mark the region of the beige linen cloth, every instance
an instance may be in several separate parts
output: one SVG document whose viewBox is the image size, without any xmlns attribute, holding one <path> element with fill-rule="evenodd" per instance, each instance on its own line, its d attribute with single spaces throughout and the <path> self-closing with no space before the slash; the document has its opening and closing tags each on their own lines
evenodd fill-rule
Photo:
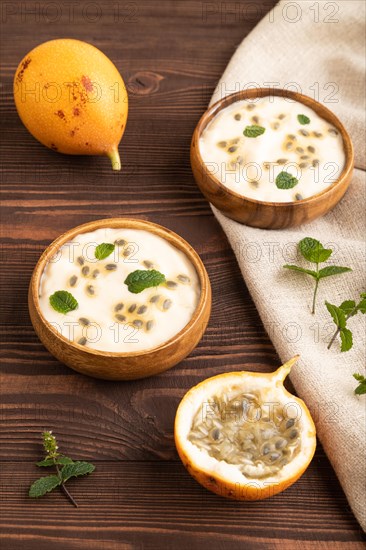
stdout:
<svg viewBox="0 0 366 550">
<path fill-rule="evenodd" d="M 266 328 L 283 362 L 299 352 L 301 359 L 291 374 L 291 379 L 298 393 L 308 405 L 316 423 L 318 435 L 343 487 L 353 511 L 365 531 L 366 527 L 366 496 L 365 479 L 366 465 L 365 396 L 356 397 L 353 392 L 357 384 L 351 374 L 365 372 L 365 315 L 359 314 L 348 322 L 354 337 L 354 349 L 341 354 L 338 340 L 328 352 L 327 347 L 334 326 L 324 304 L 325 299 L 337 305 L 347 299 L 359 300 L 359 293 L 365 290 L 365 162 L 364 151 L 365 93 L 364 82 L 365 28 L 365 1 L 342 0 L 327 2 L 302 0 L 295 2 L 281 1 L 257 26 L 237 49 L 215 91 L 211 103 L 237 90 L 257 86 L 288 87 L 318 99 L 336 113 L 351 134 L 356 150 L 356 170 L 349 190 L 337 207 L 323 218 L 297 228 L 285 230 L 263 230 L 248 227 L 232 221 L 213 209 L 235 252 L 244 278 Z M 303 263 L 296 251 L 296 243 L 306 236 L 312 237 L 333 248 L 334 252 L 328 263 L 352 267 L 354 272 L 324 279 L 319 286 L 316 315 L 312 315 L 310 310 L 314 282 L 310 277 L 283 269 L 284 263 Z"/>
</svg>

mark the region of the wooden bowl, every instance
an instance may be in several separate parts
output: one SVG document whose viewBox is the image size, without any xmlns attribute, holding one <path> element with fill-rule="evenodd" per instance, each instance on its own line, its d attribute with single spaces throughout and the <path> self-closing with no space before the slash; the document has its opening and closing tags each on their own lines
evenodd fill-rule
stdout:
<svg viewBox="0 0 366 550">
<path fill-rule="evenodd" d="M 186 357 L 197 345 L 204 333 L 207 326 L 211 310 L 211 287 L 207 272 L 198 254 L 183 238 L 168 229 L 154 223 L 142 220 L 123 218 L 113 218 L 94 221 L 76 227 L 63 234 L 48 246 L 37 263 L 32 276 L 29 288 L 28 301 L 31 320 L 36 333 L 44 345 L 57 359 L 79 372 L 97 378 L 113 380 L 131 380 L 146 377 L 160 373 L 174 366 Z M 90 232 L 103 227 L 140 229 L 148 231 L 163 238 L 178 249 L 184 252 L 195 268 L 197 273 L 201 288 L 201 293 L 198 305 L 190 321 L 182 330 L 169 340 L 157 347 L 143 351 L 138 351 L 129 353 L 105 352 L 99 350 L 89 349 L 70 341 L 56 331 L 48 321 L 42 315 L 39 302 L 39 289 L 41 277 L 47 263 L 54 256 L 61 246 L 81 233 Z"/>
<path fill-rule="evenodd" d="M 272 229 L 278 229 L 297 226 L 315 219 L 327 213 L 338 203 L 345 193 L 351 181 L 354 165 L 354 152 L 351 140 L 343 125 L 335 115 L 323 105 L 311 98 L 296 92 L 279 89 L 258 88 L 238 92 L 221 99 L 205 112 L 198 123 L 193 135 L 191 145 L 191 165 L 196 182 L 207 199 L 225 215 L 234 220 L 253 227 Z M 224 186 L 208 169 L 201 156 L 199 146 L 199 140 L 203 132 L 212 119 L 223 109 L 229 105 L 240 100 L 260 98 L 267 96 L 277 96 L 289 98 L 298 101 L 311 108 L 320 116 L 338 129 L 342 136 L 346 157 L 345 167 L 338 180 L 325 190 L 311 197 L 294 202 L 266 202 L 244 197 Z"/>
</svg>

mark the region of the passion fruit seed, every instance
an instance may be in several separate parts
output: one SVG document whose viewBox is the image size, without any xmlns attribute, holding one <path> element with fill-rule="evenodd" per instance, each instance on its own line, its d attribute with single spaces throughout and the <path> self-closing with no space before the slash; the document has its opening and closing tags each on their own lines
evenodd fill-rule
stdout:
<svg viewBox="0 0 366 550">
<path fill-rule="evenodd" d="M 280 123 L 278 122 L 276 122 L 272 124 L 272 129 L 274 130 L 278 130 L 280 126 Z"/>
<path fill-rule="evenodd" d="M 148 260 L 145 260 L 142 262 L 144 266 L 148 269 L 152 269 L 154 266 L 153 262 L 152 262 Z"/>
<path fill-rule="evenodd" d="M 169 280 L 167 281 L 166 282 L 166 286 L 171 289 L 173 289 L 177 288 L 178 284 L 175 281 Z"/>
<path fill-rule="evenodd" d="M 228 151 L 229 153 L 233 153 L 239 148 L 236 146 L 231 146 L 232 147 L 229 147 Z"/>
<path fill-rule="evenodd" d="M 130 313 L 133 313 L 135 310 L 137 306 L 137 305 L 138 304 L 134 303 L 130 305 L 128 309 L 129 314 Z"/>
<path fill-rule="evenodd" d="M 307 137 L 309 136 L 309 132 L 306 130 L 303 129 L 299 130 L 299 133 L 304 136 Z"/>
<path fill-rule="evenodd" d="M 323 137 L 322 136 L 322 133 L 315 131 L 313 133 L 314 137 L 319 138 Z"/>
<path fill-rule="evenodd" d="M 280 120 L 283 120 L 286 116 L 286 115 L 282 113 L 283 114 L 278 115 L 278 117 L 276 117 Z"/>
<path fill-rule="evenodd" d="M 234 115 L 234 119 L 237 121 L 240 121 L 241 119 L 241 115 L 242 114 L 238 113 Z"/>
<path fill-rule="evenodd" d="M 227 142 L 225 141 L 221 141 L 217 143 L 218 147 L 222 148 L 226 148 L 227 144 Z"/>
<path fill-rule="evenodd" d="M 296 150 L 297 152 L 302 154 L 304 153 L 304 149 L 301 147 L 297 147 Z"/>
<path fill-rule="evenodd" d="M 137 310 L 137 314 L 141 315 L 145 313 L 147 310 L 147 306 L 145 305 L 141 305 Z"/>
<path fill-rule="evenodd" d="M 78 257 L 77 258 L 77 263 L 82 266 L 85 263 L 83 258 L 84 257 L 80 256 Z"/>
<path fill-rule="evenodd" d="M 151 297 L 149 301 L 151 302 L 149 303 L 155 303 L 159 301 L 161 297 L 160 295 L 155 295 Z"/>
<path fill-rule="evenodd" d="M 109 264 L 105 265 L 105 269 L 108 271 L 113 271 L 117 270 L 117 266 L 118 265 L 110 263 L 112 264 Z"/>
<path fill-rule="evenodd" d="M 172 303 L 173 302 L 169 299 L 165 299 L 162 306 L 163 308 L 163 310 L 167 310 L 171 307 Z"/>
<path fill-rule="evenodd" d="M 146 326 L 146 330 L 149 331 L 153 328 L 154 324 L 155 324 L 153 320 L 149 320 L 148 322 L 147 320 Z"/>
<path fill-rule="evenodd" d="M 309 152 L 314 154 L 316 151 L 315 147 L 311 146 L 308 146 L 307 149 Z"/>
<path fill-rule="evenodd" d="M 303 197 L 300 193 L 296 193 L 295 195 L 295 199 L 298 200 L 303 200 Z"/>
<path fill-rule="evenodd" d="M 277 164 L 281 165 L 285 165 L 288 161 L 288 159 L 282 158 L 281 158 L 277 160 Z"/>
<path fill-rule="evenodd" d="M 79 319 L 79 323 L 83 326 L 87 326 L 90 325 L 90 321 L 89 319 L 84 317 L 80 317 Z"/>
<path fill-rule="evenodd" d="M 118 239 L 114 241 L 114 244 L 121 247 L 125 246 L 128 243 L 123 239 Z"/>
<path fill-rule="evenodd" d="M 287 137 L 287 139 L 292 140 L 290 141 L 295 141 L 297 139 L 295 135 L 291 134 L 290 133 Z"/>
<path fill-rule="evenodd" d="M 249 393 L 240 393 L 229 400 L 225 394 L 212 396 L 205 403 L 207 408 L 198 410 L 193 419 L 188 439 L 201 450 L 205 450 L 209 455 L 217 460 L 237 465 L 242 473 L 249 478 L 264 478 L 272 476 L 293 459 L 301 450 L 301 439 L 296 419 L 283 417 L 283 408 L 278 404 L 272 409 L 271 419 L 268 415 L 268 405 L 262 404 L 260 391 Z M 205 410 L 209 412 L 204 416 Z"/>
<path fill-rule="evenodd" d="M 143 321 L 139 319 L 135 319 L 132 324 L 137 328 L 141 328 L 143 325 Z"/>
<path fill-rule="evenodd" d="M 83 346 L 86 345 L 87 341 L 86 337 L 81 337 L 77 342 L 78 344 Z"/>
<path fill-rule="evenodd" d="M 246 106 L 246 109 L 250 111 L 254 110 L 256 106 L 254 105 L 256 104 L 250 103 Z"/>
<path fill-rule="evenodd" d="M 92 275 L 93 278 L 97 278 L 99 276 L 100 272 L 98 269 L 94 269 L 96 270 L 93 270 Z"/>
<path fill-rule="evenodd" d="M 190 279 L 187 275 L 181 274 L 180 273 L 177 277 L 177 278 L 180 282 L 184 284 L 188 284 L 190 283 Z"/>
<path fill-rule="evenodd" d="M 117 312 L 123 310 L 124 306 L 124 303 L 120 302 L 121 303 L 116 304 L 114 308 L 114 311 Z"/>
<path fill-rule="evenodd" d="M 332 128 L 330 128 L 329 130 L 328 128 L 328 133 L 334 136 L 338 136 L 339 134 L 339 133 L 336 129 Z"/>
<path fill-rule="evenodd" d="M 78 279 L 76 275 L 74 275 L 70 277 L 69 282 L 70 286 L 73 287 L 76 285 Z"/>
<path fill-rule="evenodd" d="M 86 288 L 87 293 L 90 295 L 94 295 L 95 293 L 95 287 L 92 285 L 88 285 Z"/>
<path fill-rule="evenodd" d="M 118 322 L 124 323 L 126 321 L 126 317 L 124 315 L 120 314 L 116 314 L 115 317 Z"/>
<path fill-rule="evenodd" d="M 83 276 L 87 276 L 89 274 L 90 270 L 91 269 L 87 266 L 86 266 L 82 267 L 82 268 L 81 272 Z"/>
<path fill-rule="evenodd" d="M 258 124 L 260 120 L 258 116 L 253 116 L 251 119 L 252 122 L 256 124 Z"/>
</svg>

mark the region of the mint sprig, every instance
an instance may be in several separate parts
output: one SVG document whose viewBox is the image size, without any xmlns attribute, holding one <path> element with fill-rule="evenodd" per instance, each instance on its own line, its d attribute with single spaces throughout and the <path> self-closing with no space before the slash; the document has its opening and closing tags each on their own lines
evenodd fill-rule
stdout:
<svg viewBox="0 0 366 550">
<path fill-rule="evenodd" d="M 357 395 L 361 395 L 366 394 L 366 377 L 360 374 L 356 373 L 352 375 L 359 383 L 359 385 L 355 388 L 354 393 Z"/>
<path fill-rule="evenodd" d="M 115 247 L 115 245 L 111 243 L 102 243 L 96 247 L 95 252 L 95 258 L 98 260 L 102 260 L 108 257 L 114 251 Z"/>
<path fill-rule="evenodd" d="M 248 126 L 244 129 L 243 134 L 245 137 L 252 138 L 256 138 L 265 133 L 266 129 L 264 127 L 257 125 L 250 125 L 252 126 Z"/>
<path fill-rule="evenodd" d="M 78 507 L 77 503 L 68 490 L 65 485 L 66 481 L 73 477 L 77 477 L 81 475 L 85 475 L 93 472 L 95 467 L 92 463 L 81 461 L 74 461 L 70 458 L 60 453 L 59 454 L 56 438 L 52 435 L 52 431 L 45 431 L 42 435 L 44 448 L 47 453 L 45 459 L 35 464 L 40 467 L 49 467 L 54 466 L 56 470 L 56 474 L 42 477 L 36 480 L 31 486 L 29 490 L 29 496 L 33 498 L 39 498 L 59 486 L 74 506 Z"/>
<path fill-rule="evenodd" d="M 55 291 L 55 293 L 49 297 L 49 301 L 54 310 L 64 314 L 74 310 L 78 307 L 78 303 L 74 296 L 66 290 Z"/>
<path fill-rule="evenodd" d="M 296 177 L 291 175 L 290 173 L 283 171 L 281 172 L 280 172 L 276 178 L 276 184 L 277 188 L 281 189 L 285 189 L 285 190 L 293 188 L 299 183 L 299 181 Z"/>
<path fill-rule="evenodd" d="M 155 287 L 165 282 L 166 278 L 163 274 L 156 270 L 136 270 L 128 275 L 124 282 L 128 286 L 128 290 L 132 293 L 137 294 L 141 292 L 147 288 Z"/>
<path fill-rule="evenodd" d="M 353 338 L 351 330 L 347 326 L 347 321 L 359 312 L 366 314 L 366 293 L 362 293 L 360 302 L 357 305 L 355 301 L 351 300 L 344 301 L 340 306 L 336 306 L 328 302 L 324 302 L 337 328 L 330 341 L 326 349 L 330 349 L 339 334 L 341 341 L 341 352 L 349 351 L 353 346 Z"/>
<path fill-rule="evenodd" d="M 311 123 L 310 118 L 305 115 L 301 114 L 299 114 L 297 118 L 300 124 L 303 125 L 307 125 Z"/>
<path fill-rule="evenodd" d="M 315 314 L 316 297 L 320 280 L 327 277 L 337 275 L 351 271 L 351 268 L 339 266 L 328 266 L 319 270 L 319 265 L 329 259 L 333 251 L 332 249 L 325 249 L 321 243 L 318 240 L 308 237 L 301 240 L 298 245 L 299 251 L 306 260 L 317 265 L 315 270 L 306 269 L 296 265 L 291 265 L 287 264 L 283 266 L 284 268 L 309 275 L 315 279 L 315 285 L 312 304 L 312 314 Z"/>
</svg>

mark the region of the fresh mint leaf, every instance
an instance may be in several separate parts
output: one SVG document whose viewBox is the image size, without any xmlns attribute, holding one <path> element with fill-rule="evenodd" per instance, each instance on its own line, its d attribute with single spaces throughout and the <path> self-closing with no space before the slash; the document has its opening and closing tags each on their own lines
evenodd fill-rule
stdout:
<svg viewBox="0 0 366 550">
<path fill-rule="evenodd" d="M 81 461 L 77 461 L 70 464 L 65 465 L 62 470 L 62 478 L 63 482 L 65 482 L 72 477 L 75 477 L 91 473 L 95 470 L 95 466 L 90 463 Z"/>
<path fill-rule="evenodd" d="M 332 249 L 325 249 L 322 244 L 318 240 L 308 237 L 306 237 L 299 242 L 299 249 L 304 258 L 309 261 L 313 263 L 322 263 L 329 259 L 332 253 Z"/>
<path fill-rule="evenodd" d="M 297 118 L 300 124 L 303 125 L 307 125 L 311 123 L 310 118 L 305 115 L 301 114 L 299 114 Z"/>
<path fill-rule="evenodd" d="M 124 282 L 128 286 L 128 290 L 132 293 L 137 294 L 141 292 L 147 288 L 155 287 L 165 282 L 166 278 L 163 274 L 156 270 L 136 270 L 128 275 Z"/>
<path fill-rule="evenodd" d="M 56 470 L 56 474 L 54 475 L 43 477 L 35 481 L 31 486 L 29 490 L 29 496 L 37 498 L 51 491 L 58 486 L 61 486 L 63 492 L 74 506 L 78 506 L 76 502 L 66 487 L 66 482 L 69 478 L 84 475 L 93 472 L 95 468 L 93 464 L 87 462 L 75 461 L 59 452 L 56 438 L 50 430 L 42 433 L 44 449 L 47 455 L 43 460 L 36 463 L 38 467 L 45 467 L 54 466 Z"/>
<path fill-rule="evenodd" d="M 276 184 L 277 188 L 285 190 L 293 188 L 299 183 L 299 180 L 295 177 L 288 173 L 289 172 L 281 171 L 276 178 Z"/>
<path fill-rule="evenodd" d="M 354 391 L 355 394 L 357 395 L 361 395 L 366 394 L 366 379 L 363 375 L 356 373 L 352 376 L 360 383 Z"/>
<path fill-rule="evenodd" d="M 314 315 L 315 311 L 316 298 L 320 280 L 330 276 L 336 275 L 352 271 L 351 268 L 338 266 L 326 266 L 325 268 L 319 269 L 319 264 L 328 260 L 332 253 L 332 249 L 327 249 L 316 239 L 309 237 L 305 237 L 298 243 L 299 251 L 306 260 L 312 263 L 316 264 L 316 270 L 311 270 L 293 265 L 285 265 L 282 267 L 295 271 L 309 275 L 315 279 L 315 283 L 312 306 L 312 312 Z"/>
<path fill-rule="evenodd" d="M 366 314 L 366 294 L 361 294 L 361 296 L 362 300 L 359 303 L 357 307 L 357 310 L 361 312 L 362 314 Z"/>
<path fill-rule="evenodd" d="M 318 276 L 317 272 L 310 270 L 294 265 L 289 265 L 287 264 L 283 266 L 283 267 L 291 270 L 307 274 L 311 276 L 316 279 Z"/>
<path fill-rule="evenodd" d="M 342 329 L 346 327 L 346 317 L 344 311 L 338 307 L 328 302 L 325 302 L 327 308 L 332 317 L 334 322 L 338 328 Z"/>
<path fill-rule="evenodd" d="M 32 484 L 29 490 L 29 496 L 33 498 L 37 498 L 42 496 L 51 491 L 62 483 L 60 479 L 57 475 L 51 475 L 49 476 L 41 477 Z"/>
<path fill-rule="evenodd" d="M 49 300 L 50 304 L 53 308 L 55 310 L 61 313 L 65 314 L 76 309 L 78 307 L 78 303 L 74 296 L 67 291 L 61 290 L 56 292 L 50 296 Z"/>
<path fill-rule="evenodd" d="M 265 133 L 266 129 L 264 127 L 256 125 L 250 125 L 252 126 L 247 126 L 243 132 L 243 136 L 250 138 L 256 138 Z"/>
<path fill-rule="evenodd" d="M 341 341 L 341 351 L 344 352 L 352 348 L 353 342 L 352 332 L 347 327 L 347 321 L 356 315 L 359 310 L 362 314 L 366 312 L 366 294 L 362 292 L 360 301 L 357 305 L 354 300 L 346 300 L 338 307 L 327 302 L 325 302 L 327 308 L 332 317 L 337 328 L 332 337 L 327 347 L 329 349 L 330 349 L 337 336 L 340 335 Z"/>
<path fill-rule="evenodd" d="M 98 245 L 95 250 L 95 258 L 98 260 L 102 260 L 108 257 L 114 251 L 115 247 L 115 245 L 111 243 L 103 243 L 99 245 Z"/>
<path fill-rule="evenodd" d="M 319 279 L 340 274 L 352 271 L 352 269 L 350 268 L 338 266 L 328 266 L 319 270 Z"/>
<path fill-rule="evenodd" d="M 351 300 L 346 300 L 348 301 L 344 301 L 339 307 L 344 312 L 346 316 L 349 315 L 353 315 L 358 312 L 356 310 L 354 314 L 353 311 L 356 309 L 356 305 L 355 301 Z"/>
<path fill-rule="evenodd" d="M 350 350 L 352 348 L 353 344 L 353 338 L 352 333 L 349 329 L 345 328 L 344 328 L 340 330 L 341 346 L 341 352 L 345 352 Z"/>
</svg>

